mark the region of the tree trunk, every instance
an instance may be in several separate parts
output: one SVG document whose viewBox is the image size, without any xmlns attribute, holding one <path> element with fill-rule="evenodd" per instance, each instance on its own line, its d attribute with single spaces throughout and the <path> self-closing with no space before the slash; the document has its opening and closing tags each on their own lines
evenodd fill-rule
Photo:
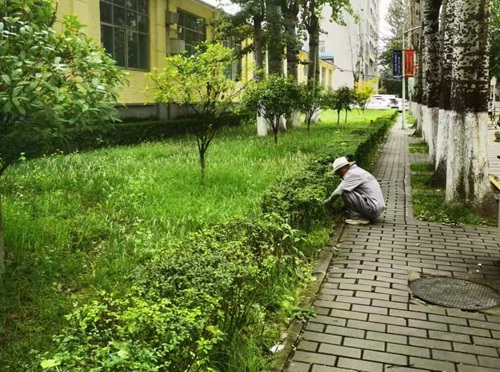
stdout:
<svg viewBox="0 0 500 372">
<path fill-rule="evenodd" d="M 255 76 L 255 81 L 260 81 L 263 79 L 264 71 L 264 44 L 262 28 L 263 16 L 260 14 L 255 14 L 253 18 L 254 22 L 253 29 L 254 29 L 255 61 L 255 67 L 258 72 Z"/>
<path fill-rule="evenodd" d="M 446 177 L 449 130 L 451 87 L 452 59 L 453 53 L 453 35 L 455 31 L 454 17 L 447 17 L 447 14 L 453 14 L 454 4 L 453 0 L 444 0 L 441 13 L 440 48 L 441 55 L 440 66 L 439 115 L 439 119 L 436 143 L 436 149 L 435 170 L 432 179 L 433 186 L 444 188 L 446 187 Z"/>
<path fill-rule="evenodd" d="M 429 155 L 432 164 L 435 164 L 435 160 L 437 133 L 437 129 L 439 114 L 439 63 L 436 63 L 440 60 L 439 39 L 439 15 L 441 4 L 441 0 L 421 0 L 423 22 L 422 37 L 422 41 L 423 64 L 425 67 L 423 83 L 423 93 L 422 98 L 423 112 L 422 125 L 424 129 L 424 136 L 429 146 Z"/>
<path fill-rule="evenodd" d="M 338 112 L 337 128 L 338 129 L 340 129 L 340 123 L 339 125 L 340 117 L 340 112 L 342 111 L 338 110 L 337 112 Z"/>
<path fill-rule="evenodd" d="M 201 170 L 201 181 L 203 185 L 205 182 L 205 175 L 206 171 L 205 166 L 205 154 L 206 150 L 199 149 L 200 166 Z"/>
<path fill-rule="evenodd" d="M 283 76 L 284 74 L 283 58 L 284 54 L 283 35 L 282 25 L 283 23 L 283 19 L 280 6 L 277 0 L 266 0 L 267 8 L 266 6 L 267 21 L 269 24 L 269 37 L 268 58 L 269 74 L 273 74 Z"/>
<path fill-rule="evenodd" d="M 307 30 L 309 34 L 309 62 L 308 77 L 308 81 L 315 81 L 319 83 L 320 70 L 319 61 L 319 41 L 320 27 L 319 18 L 317 15 L 318 11 L 316 1 L 312 0 L 310 3 L 309 13 L 310 11 L 310 20 L 307 26 Z"/>
<path fill-rule="evenodd" d="M 296 82 L 298 80 L 299 54 L 299 49 L 298 45 L 296 25 L 299 23 L 297 17 L 298 13 L 293 9 L 288 9 L 285 13 L 285 25 L 286 47 L 287 72 L 287 76 L 292 76 Z"/>
<path fill-rule="evenodd" d="M 487 145 L 489 65 L 489 2 L 484 0 L 456 0 L 454 12 L 446 15 L 448 21 L 455 21 L 460 27 L 452 36 L 454 40 L 452 73 L 451 102 L 452 116 L 450 121 L 447 169 L 446 202 L 460 202 L 478 207 L 484 202 L 491 192 L 488 180 Z"/>
<path fill-rule="evenodd" d="M 417 64 L 418 68 L 417 73 L 415 84 L 415 91 L 414 98 L 416 103 L 415 112 L 415 131 L 414 135 L 418 137 L 422 137 L 422 125 L 421 108 L 423 100 L 422 94 L 423 92 L 423 70 L 427 67 L 423 65 L 424 60 L 422 50 L 422 42 L 423 36 L 421 31 L 420 36 L 419 51 L 417 55 Z M 420 14 L 420 5 L 416 3 L 416 12 Z M 420 25 L 422 29 L 423 27 L 422 18 L 420 16 Z"/>
</svg>

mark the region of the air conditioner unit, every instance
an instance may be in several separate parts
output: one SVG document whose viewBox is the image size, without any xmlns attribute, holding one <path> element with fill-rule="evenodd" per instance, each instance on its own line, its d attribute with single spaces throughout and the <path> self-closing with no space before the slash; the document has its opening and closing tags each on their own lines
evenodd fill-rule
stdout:
<svg viewBox="0 0 500 372">
<path fill-rule="evenodd" d="M 185 41 L 180 39 L 170 39 L 170 54 L 180 54 L 184 52 L 185 50 Z"/>
<path fill-rule="evenodd" d="M 165 20 L 166 24 L 170 25 L 177 24 L 179 21 L 179 13 L 170 11 L 166 11 L 165 18 Z"/>
</svg>

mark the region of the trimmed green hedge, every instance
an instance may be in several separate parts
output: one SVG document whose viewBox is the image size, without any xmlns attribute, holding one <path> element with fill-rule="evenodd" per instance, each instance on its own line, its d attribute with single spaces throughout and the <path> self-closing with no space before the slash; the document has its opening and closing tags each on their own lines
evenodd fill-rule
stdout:
<svg viewBox="0 0 500 372">
<path fill-rule="evenodd" d="M 0 158 L 16 160 L 23 154 L 25 158 L 34 158 L 46 155 L 62 153 L 71 153 L 77 151 L 86 151 L 109 146 L 132 145 L 147 142 L 159 141 L 173 137 L 196 133 L 199 120 L 190 118 L 184 118 L 168 121 L 155 121 L 120 123 L 104 126 L 90 130 L 79 130 L 72 128 L 47 129 L 43 131 L 33 132 L 14 137 L 3 137 L 0 147 Z M 219 122 L 220 127 L 226 127 L 237 126 L 249 118 L 245 115 L 237 114 L 227 114 Z"/>
</svg>

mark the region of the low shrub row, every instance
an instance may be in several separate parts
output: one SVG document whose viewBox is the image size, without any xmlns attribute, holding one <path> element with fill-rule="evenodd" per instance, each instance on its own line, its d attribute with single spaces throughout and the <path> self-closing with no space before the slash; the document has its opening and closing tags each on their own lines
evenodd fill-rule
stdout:
<svg viewBox="0 0 500 372">
<path fill-rule="evenodd" d="M 52 128 L 14 137 L 4 137 L 0 148 L 0 157 L 7 159 L 17 159 L 21 154 L 26 158 L 33 158 L 56 153 L 71 153 L 77 151 L 87 151 L 108 146 L 131 145 L 147 142 L 153 142 L 188 134 L 192 134 L 196 132 L 199 121 L 192 118 L 184 118 L 168 121 L 153 121 L 118 123 L 95 128 L 70 129 L 62 128 Z M 220 121 L 220 127 L 226 127 L 237 126 L 249 118 L 245 115 L 239 114 L 227 114 Z M 50 142 L 46 138 L 50 136 Z"/>
<path fill-rule="evenodd" d="M 255 219 L 243 218 L 220 225 L 209 226 L 186 239 L 171 242 L 160 251 L 143 256 L 143 264 L 132 274 L 136 285 L 127 293 L 104 293 L 92 302 L 77 308 L 67 317 L 68 325 L 56 339 L 58 353 L 39 356 L 43 368 L 75 371 L 100 370 L 146 371 L 247 371 L 269 370 L 269 347 L 278 340 L 280 324 L 297 314 L 296 304 L 301 285 L 307 282 L 317 249 L 313 249 L 307 233 L 330 218 L 330 212 L 325 209 L 322 202 L 335 186 L 330 164 L 336 157 L 351 154 L 362 165 L 366 166 L 372 159 L 377 146 L 384 138 L 394 118 L 379 120 L 353 143 L 336 143 L 319 155 L 303 171 L 278 180 L 262 198 L 262 214 Z"/>
</svg>

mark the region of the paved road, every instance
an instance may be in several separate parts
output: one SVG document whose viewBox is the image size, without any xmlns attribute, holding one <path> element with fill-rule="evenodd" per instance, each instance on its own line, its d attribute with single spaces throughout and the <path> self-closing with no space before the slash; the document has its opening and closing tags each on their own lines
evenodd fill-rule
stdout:
<svg viewBox="0 0 500 372">
<path fill-rule="evenodd" d="M 340 255 L 330 265 L 327 277 L 314 303 L 317 316 L 308 321 L 287 372 L 382 371 L 394 372 L 411 371 L 486 372 L 500 371 L 500 317 L 481 313 L 427 305 L 413 298 L 408 289 L 408 274 L 426 274 L 473 279 L 500 288 L 500 268 L 496 262 L 500 260 L 500 247 L 496 240 L 497 229 L 478 227 L 456 227 L 417 221 L 412 216 L 409 182 L 409 163 L 425 159 L 426 156 L 409 154 L 408 143 L 414 140 L 397 125 L 393 128 L 373 172 L 380 181 L 386 199 L 387 209 L 379 223 L 367 226 L 347 226 L 341 238 Z M 500 176 L 500 160 L 496 161 L 496 154 L 489 152 L 498 167 Z M 500 154 L 500 144 L 492 142 L 491 147 L 497 146 Z M 489 129 L 488 134 L 493 136 L 493 131 Z"/>
</svg>

